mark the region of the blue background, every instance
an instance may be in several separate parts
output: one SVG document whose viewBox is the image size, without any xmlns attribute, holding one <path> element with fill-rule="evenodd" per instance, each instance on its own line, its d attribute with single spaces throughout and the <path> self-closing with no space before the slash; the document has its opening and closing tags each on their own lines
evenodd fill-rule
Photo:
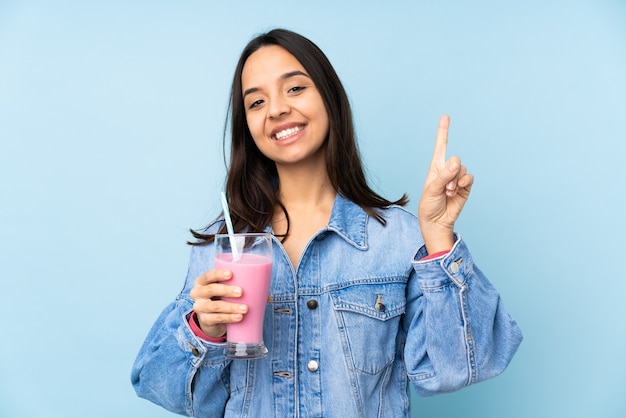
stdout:
<svg viewBox="0 0 626 418">
<path fill-rule="evenodd" d="M 441 1 L 323 1 L 299 3 L 271 0 L 261 2 L 157 1 L 2 1 L 0 7 L 0 417 L 170 417 L 169 413 L 135 396 L 128 379 L 131 365 L 144 336 L 162 308 L 178 294 L 186 273 L 188 228 L 202 227 L 217 214 L 224 172 L 221 141 L 231 75 L 240 51 L 253 34 L 281 25 L 312 38 L 329 55 L 348 91 L 354 108 L 360 145 L 373 186 L 392 200 L 408 191 L 415 209 L 432 149 L 438 118 L 443 112 L 452 115 L 449 154 L 458 154 L 477 177 L 472 197 L 458 224 L 478 263 L 499 289 L 507 307 L 525 332 L 525 340 L 508 370 L 498 378 L 453 394 L 426 399 L 413 397 L 413 417 L 626 417 L 626 278 L 624 273 L 626 110 L 626 2 L 615 0 Z"/>
</svg>

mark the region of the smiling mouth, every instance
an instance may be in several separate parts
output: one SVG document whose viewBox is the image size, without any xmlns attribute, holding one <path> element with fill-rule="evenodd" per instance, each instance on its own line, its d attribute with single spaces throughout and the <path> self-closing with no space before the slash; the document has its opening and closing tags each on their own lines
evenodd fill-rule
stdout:
<svg viewBox="0 0 626 418">
<path fill-rule="evenodd" d="M 277 132 L 275 135 L 276 140 L 280 140 L 296 134 L 304 129 L 304 126 L 298 126 L 291 128 L 287 129 Z"/>
</svg>

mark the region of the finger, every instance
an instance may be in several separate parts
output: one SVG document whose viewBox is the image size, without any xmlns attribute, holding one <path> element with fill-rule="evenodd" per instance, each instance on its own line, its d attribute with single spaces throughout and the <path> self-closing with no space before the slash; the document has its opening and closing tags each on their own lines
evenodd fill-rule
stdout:
<svg viewBox="0 0 626 418">
<path fill-rule="evenodd" d="M 455 190 L 459 187 L 463 187 L 459 184 L 461 178 L 466 175 L 467 171 L 467 169 L 465 166 L 461 166 L 456 175 L 451 181 L 447 183 L 446 188 L 448 190 L 453 191 L 451 190 Z"/>
<path fill-rule="evenodd" d="M 248 309 L 247 305 L 220 300 L 203 299 L 195 301 L 193 307 L 194 311 L 199 314 L 243 314 L 247 313 Z"/>
<path fill-rule="evenodd" d="M 446 154 L 448 139 L 448 133 L 449 129 L 450 119 L 448 115 L 442 115 L 439 121 L 434 150 L 432 159 L 432 163 L 441 166 L 445 165 L 446 158 Z"/>
<path fill-rule="evenodd" d="M 456 187 L 456 182 L 461 166 L 460 159 L 457 157 L 452 157 L 446 162 L 444 162 L 443 168 L 436 170 L 436 174 L 429 186 L 430 190 L 434 193 L 442 193 L 446 190 L 452 189 Z M 452 188 L 448 183 L 453 182 Z"/>
<path fill-rule="evenodd" d="M 215 336 L 220 335 L 224 335 L 225 331 L 224 325 L 229 323 L 233 323 L 240 322 L 243 318 L 243 314 L 212 313 L 201 313 L 196 311 L 196 315 L 200 326 L 203 331 L 210 335 L 212 329 L 216 330 L 221 329 L 221 332 L 215 332 Z"/>
<path fill-rule="evenodd" d="M 456 187 L 453 189 L 447 189 L 445 194 L 449 197 L 453 197 L 457 195 L 457 194 L 461 194 L 463 198 L 468 199 L 474 179 L 474 176 L 470 174 L 464 174 L 459 176 L 459 177 L 456 181 Z"/>
<path fill-rule="evenodd" d="M 446 186 L 446 194 L 450 197 L 454 196 L 461 189 L 466 188 L 472 184 L 473 180 L 473 176 L 467 174 L 467 168 L 461 165 L 459 170 L 455 178 L 449 182 Z"/>
<path fill-rule="evenodd" d="M 195 284 L 200 286 L 222 281 L 230 280 L 232 277 L 232 272 L 228 270 L 217 269 L 213 269 L 207 271 L 201 275 L 196 278 Z"/>
<path fill-rule="evenodd" d="M 247 312 L 247 306 L 226 302 L 206 300 L 195 302 L 193 307 L 200 325 L 202 329 L 207 331 L 212 328 L 223 326 L 223 324 L 239 322 L 243 319 L 243 315 Z"/>
<path fill-rule="evenodd" d="M 224 297 L 239 298 L 242 294 L 242 289 L 238 286 L 234 286 L 218 283 L 212 283 L 205 285 L 201 285 L 197 284 L 191 289 L 190 294 L 191 300 L 209 299 L 213 299 L 215 300 Z"/>
<path fill-rule="evenodd" d="M 465 175 L 459 179 L 458 183 L 458 187 L 466 189 L 469 192 L 473 184 L 474 180 L 474 176 L 471 174 L 467 174 Z"/>
</svg>

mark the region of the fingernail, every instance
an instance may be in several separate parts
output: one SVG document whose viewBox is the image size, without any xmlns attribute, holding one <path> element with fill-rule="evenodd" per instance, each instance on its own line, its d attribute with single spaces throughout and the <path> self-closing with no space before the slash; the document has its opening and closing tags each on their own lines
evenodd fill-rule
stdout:
<svg viewBox="0 0 626 418">
<path fill-rule="evenodd" d="M 222 272 L 223 276 L 223 277 L 228 278 L 230 278 L 231 274 L 231 272 L 227 270 L 226 270 Z"/>
<path fill-rule="evenodd" d="M 245 305 L 239 305 L 239 311 L 244 312 L 248 311 L 247 310 L 247 306 Z"/>
<path fill-rule="evenodd" d="M 455 162 L 451 162 L 449 166 L 449 170 L 454 172 L 454 171 L 458 170 L 458 166 L 459 167 L 457 163 Z"/>
<path fill-rule="evenodd" d="M 236 287 L 232 289 L 232 292 L 234 296 L 241 296 L 242 292 L 241 288 L 237 287 Z"/>
</svg>

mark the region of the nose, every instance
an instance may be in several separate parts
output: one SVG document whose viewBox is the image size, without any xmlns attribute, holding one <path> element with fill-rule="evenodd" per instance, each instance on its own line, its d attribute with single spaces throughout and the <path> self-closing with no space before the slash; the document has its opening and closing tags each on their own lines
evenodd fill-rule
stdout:
<svg viewBox="0 0 626 418">
<path fill-rule="evenodd" d="M 276 119 L 290 113 L 290 107 L 288 103 L 284 99 L 279 96 L 272 98 L 269 104 L 268 111 L 268 119 Z"/>
</svg>

